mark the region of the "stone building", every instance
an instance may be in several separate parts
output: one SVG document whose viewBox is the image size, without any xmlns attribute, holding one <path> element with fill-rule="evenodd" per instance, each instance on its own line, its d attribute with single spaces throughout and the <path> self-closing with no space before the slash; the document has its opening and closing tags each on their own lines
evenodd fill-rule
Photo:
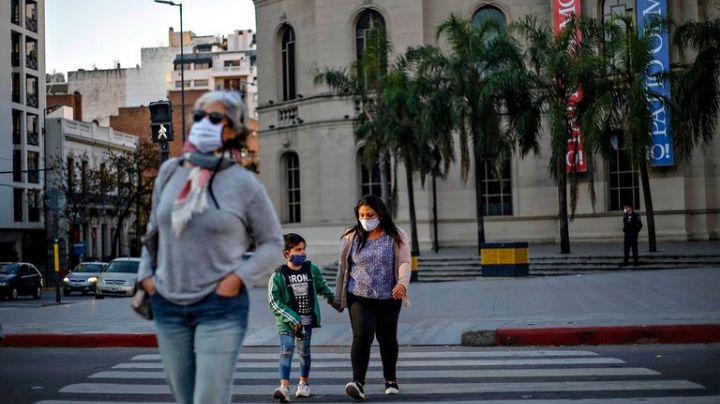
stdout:
<svg viewBox="0 0 720 404">
<path fill-rule="evenodd" d="M 27 260 L 41 267 L 45 267 L 44 220 L 42 208 L 45 174 L 44 125 L 43 118 L 45 106 L 45 0 L 8 0 L 0 8 L 0 47 L 4 55 L 0 60 L 0 115 L 0 261 Z"/>
<path fill-rule="evenodd" d="M 316 72 L 326 67 L 349 68 L 363 50 L 367 29 L 375 24 L 384 24 L 395 51 L 400 52 L 410 46 L 435 43 L 436 27 L 452 13 L 471 19 L 494 18 L 506 24 L 530 14 L 550 23 L 553 0 L 256 0 L 260 135 L 263 139 L 261 176 L 287 230 L 300 232 L 308 239 L 313 254 L 331 258 L 337 251 L 338 239 L 344 227 L 353 224 L 352 208 L 362 194 L 377 191 L 377 168 L 366 167 L 359 158 L 360 147 L 354 140 L 352 123 L 353 105 L 348 97 L 335 96 L 324 87 L 314 85 L 313 78 Z M 541 153 L 523 158 L 516 156 L 507 161 L 502 183 L 487 169 L 484 174 L 486 217 L 486 237 L 488 241 L 526 240 L 532 242 L 557 242 L 559 238 L 557 215 L 557 190 L 548 171 L 549 138 L 545 134 L 541 141 Z M 717 239 L 720 233 L 720 138 L 716 136 L 712 144 L 698 148 L 690 161 L 650 169 L 658 240 Z M 620 150 L 612 160 L 596 159 L 595 184 L 597 202 L 593 208 L 583 183 L 579 199 L 576 218 L 570 224 L 570 236 L 573 241 L 621 240 L 621 210 L 624 203 L 637 205 L 642 216 L 644 206 L 637 173 L 630 166 Z M 476 244 L 475 199 L 473 178 L 464 183 L 460 180 L 459 167 L 455 165 L 446 179 L 438 181 L 438 241 L 441 246 L 469 246 Z M 415 191 L 420 249 L 427 249 L 432 243 L 432 195 L 428 186 L 422 189 L 417 178 Z M 635 13 L 635 0 L 577 0 L 582 15 L 603 18 L 613 13 Z M 701 18 L 713 12 L 708 2 L 668 0 L 668 15 L 677 22 Z M 398 221 L 401 227 L 409 228 L 404 169 L 401 164 L 393 181 L 398 181 Z M 672 62 L 681 61 L 674 50 L 670 55 Z"/>
</svg>

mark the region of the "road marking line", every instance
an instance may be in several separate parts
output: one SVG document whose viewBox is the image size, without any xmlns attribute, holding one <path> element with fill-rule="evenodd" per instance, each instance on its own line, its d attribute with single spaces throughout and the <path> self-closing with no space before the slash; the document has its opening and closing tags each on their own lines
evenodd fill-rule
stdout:
<svg viewBox="0 0 720 404">
<path fill-rule="evenodd" d="M 635 376 L 659 376 L 660 373 L 650 369 L 642 368 L 567 368 L 563 369 L 549 368 L 540 369 L 505 369 L 483 370 L 416 370 L 402 371 L 400 376 L 405 379 L 428 378 L 519 378 L 542 377 L 603 377 L 616 376 L 620 377 Z M 93 374 L 88 378 L 123 379 L 165 379 L 165 373 L 161 371 L 104 371 Z M 318 379 L 346 380 L 351 378 L 351 369 L 341 371 L 326 371 L 310 372 L 316 385 Z M 271 372 L 235 372 L 234 379 L 277 379 L 277 371 Z M 367 375 L 368 379 L 383 379 L 382 371 L 370 371 Z"/>
<path fill-rule="evenodd" d="M 526 366 L 541 365 L 556 365 L 621 364 L 626 363 L 620 359 L 612 358 L 562 358 L 560 359 L 517 359 L 495 360 L 459 360 L 445 361 L 399 360 L 397 366 L 400 367 L 421 367 L 425 366 L 438 367 L 465 366 L 515 366 L 522 365 Z M 113 366 L 114 369 L 131 369 L 135 368 L 140 369 L 154 369 L 163 368 L 162 363 L 156 362 L 134 362 L 132 363 L 123 363 Z M 267 362 L 238 362 L 235 368 L 277 368 L 277 361 Z M 312 368 L 347 367 L 348 361 L 345 360 L 341 361 L 313 361 Z M 381 366 L 377 364 L 373 366 Z"/>
<path fill-rule="evenodd" d="M 652 380 L 650 381 L 593 381 L 571 382 L 536 382 L 514 383 L 441 383 L 405 384 L 401 386 L 403 393 L 408 395 L 432 392 L 433 394 L 454 393 L 546 392 L 578 392 L 621 391 L 626 392 L 634 390 L 646 391 L 651 390 L 704 390 L 704 386 L 685 380 Z M 165 385 L 98 383 L 80 383 L 66 386 L 58 391 L 61 393 L 103 394 L 110 395 L 131 394 L 135 395 L 150 394 L 170 394 L 169 386 Z M 257 385 L 233 385 L 233 394 L 243 395 L 262 395 L 269 394 L 273 386 Z M 312 392 L 317 395 L 336 395 L 342 392 L 342 384 L 336 385 L 315 385 Z M 383 386 L 378 385 L 367 385 L 366 394 L 383 394 Z"/>
<path fill-rule="evenodd" d="M 465 352 L 461 351 L 439 352 L 400 352 L 399 357 L 402 358 L 491 358 L 506 357 L 510 358 L 515 357 L 586 357 L 590 356 L 595 357 L 599 355 L 589 351 L 549 351 L 545 350 L 533 351 L 526 351 L 514 350 L 512 351 L 469 351 Z M 238 360 L 253 360 L 270 359 L 277 360 L 279 357 L 279 353 L 259 353 L 253 354 L 247 353 L 241 353 Z M 350 354 L 348 346 L 348 353 L 312 353 L 313 359 L 349 359 Z M 132 360 L 146 361 L 153 360 L 161 360 L 160 354 L 141 354 L 133 357 Z M 373 352 L 370 358 L 380 358 L 379 353 Z"/>
</svg>

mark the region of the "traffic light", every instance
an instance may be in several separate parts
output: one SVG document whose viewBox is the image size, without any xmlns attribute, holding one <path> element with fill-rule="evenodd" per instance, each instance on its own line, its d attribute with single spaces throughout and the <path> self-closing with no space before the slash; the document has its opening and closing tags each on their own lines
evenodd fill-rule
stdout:
<svg viewBox="0 0 720 404">
<path fill-rule="evenodd" d="M 151 119 L 152 141 L 155 143 L 169 142 L 173 140 L 172 119 L 172 107 L 169 101 L 160 100 L 162 101 L 151 102 L 149 105 Z"/>
</svg>

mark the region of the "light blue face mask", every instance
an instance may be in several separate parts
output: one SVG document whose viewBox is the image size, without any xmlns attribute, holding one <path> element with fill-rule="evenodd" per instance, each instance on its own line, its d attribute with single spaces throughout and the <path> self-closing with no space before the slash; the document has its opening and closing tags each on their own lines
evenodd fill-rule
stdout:
<svg viewBox="0 0 720 404">
<path fill-rule="evenodd" d="M 222 147 L 222 134 L 224 125 L 222 123 L 214 124 L 206 117 L 201 120 L 193 124 L 189 133 L 188 140 L 202 153 L 210 153 Z"/>
<path fill-rule="evenodd" d="M 375 219 L 360 220 L 360 222 L 362 226 L 367 232 L 371 232 L 376 229 L 379 225 L 380 223 L 380 219 L 378 218 L 373 218 Z"/>
</svg>

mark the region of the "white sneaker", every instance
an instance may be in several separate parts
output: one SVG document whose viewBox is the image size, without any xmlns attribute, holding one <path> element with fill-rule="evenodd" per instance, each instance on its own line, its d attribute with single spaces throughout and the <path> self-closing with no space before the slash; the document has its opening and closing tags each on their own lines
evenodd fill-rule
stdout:
<svg viewBox="0 0 720 404">
<path fill-rule="evenodd" d="M 288 387 L 282 385 L 280 386 L 274 390 L 273 394 L 273 398 L 277 399 L 281 402 L 287 403 L 291 401 L 290 398 L 290 392 Z"/>
<path fill-rule="evenodd" d="M 357 400 L 361 400 L 365 398 L 365 396 L 363 388 L 363 384 L 357 381 L 351 382 L 346 384 L 345 388 L 346 394 L 353 398 Z"/>
<path fill-rule="evenodd" d="M 309 385 L 306 383 L 299 383 L 296 390 L 295 395 L 296 397 L 300 398 L 305 397 L 309 397 L 311 393 Z"/>
</svg>

